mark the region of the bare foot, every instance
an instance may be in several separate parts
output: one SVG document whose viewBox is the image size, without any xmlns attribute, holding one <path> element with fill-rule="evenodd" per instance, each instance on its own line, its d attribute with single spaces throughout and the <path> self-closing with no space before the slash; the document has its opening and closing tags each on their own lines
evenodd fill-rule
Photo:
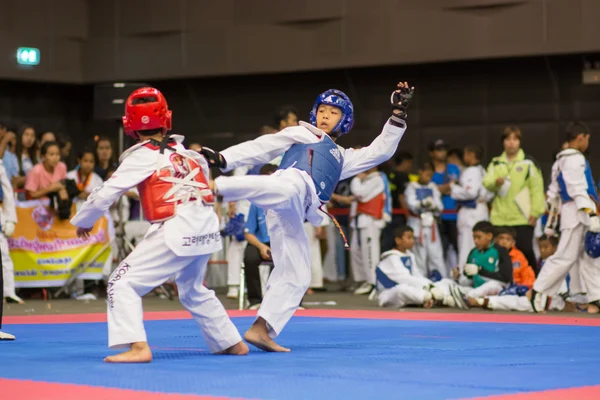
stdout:
<svg viewBox="0 0 600 400">
<path fill-rule="evenodd" d="M 244 355 L 248 354 L 249 350 L 248 346 L 242 341 L 240 341 L 234 345 L 222 351 L 215 353 L 217 355 Z"/>
<path fill-rule="evenodd" d="M 471 307 L 481 307 L 481 306 L 476 298 L 468 297 L 467 300 L 468 305 Z"/>
<path fill-rule="evenodd" d="M 152 361 L 152 353 L 147 343 L 148 342 L 137 342 L 132 344 L 130 350 L 126 351 L 114 356 L 109 356 L 104 359 L 104 362 L 111 363 L 148 363 Z"/>
<path fill-rule="evenodd" d="M 428 308 L 432 308 L 434 304 L 434 300 L 432 299 L 428 300 L 423 303 L 423 308 L 430 309 Z"/>
<path fill-rule="evenodd" d="M 600 309 L 596 304 L 590 303 L 587 308 L 587 312 L 590 314 L 596 314 L 600 313 Z"/>
<path fill-rule="evenodd" d="M 266 322 L 262 317 L 259 317 L 246 333 L 245 332 L 244 338 L 246 341 L 262 350 L 269 352 L 289 352 L 292 351 L 288 348 L 283 347 L 279 345 L 269 337 Z"/>
</svg>

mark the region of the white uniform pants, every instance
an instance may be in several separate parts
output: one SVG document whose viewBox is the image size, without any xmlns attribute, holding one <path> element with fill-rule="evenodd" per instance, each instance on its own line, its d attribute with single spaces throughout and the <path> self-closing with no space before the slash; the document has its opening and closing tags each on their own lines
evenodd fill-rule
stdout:
<svg viewBox="0 0 600 400">
<path fill-rule="evenodd" d="M 243 198 L 266 210 L 266 214 L 272 254 L 275 267 L 269 278 L 266 291 L 257 316 L 266 319 L 270 337 L 274 338 L 279 335 L 299 305 L 310 284 L 311 278 L 310 250 L 307 236 L 303 226 L 309 199 L 313 196 L 308 191 L 306 183 L 300 174 L 294 170 L 280 175 L 232 177 L 217 178 L 216 182 L 219 194 L 223 196 L 225 201 L 233 201 Z"/>
<path fill-rule="evenodd" d="M 575 279 L 571 281 L 571 293 L 587 292 L 588 301 L 600 300 L 600 259 L 592 259 L 584 252 L 584 240 L 588 227 L 581 223 L 570 229 L 565 229 L 561 230 L 561 235 L 557 250 L 552 256 L 547 259 L 534 284 L 533 288 L 537 291 L 553 297 L 557 294 L 567 274 L 574 268 L 578 268 L 581 279 Z M 585 288 L 580 287 L 585 284 Z"/>
<path fill-rule="evenodd" d="M 230 286 L 239 286 L 240 282 L 240 273 L 241 263 L 243 262 L 244 254 L 245 250 L 247 246 L 247 241 L 238 241 L 234 238 L 232 238 L 226 254 L 227 264 L 227 284 Z"/>
<path fill-rule="evenodd" d="M 175 273 L 181 303 L 190 312 L 197 322 L 210 351 L 214 353 L 228 348 L 241 341 L 241 336 L 229 318 L 223 306 L 212 291 L 203 286 L 203 280 L 210 255 L 190 256 L 183 257 L 175 255 L 166 245 L 164 239 L 164 230 L 162 226 L 155 231 L 150 233 L 117 268 L 110 277 L 107 289 L 109 346 L 113 348 L 127 347 L 130 343 L 147 341 L 143 323 L 142 296 L 163 283 Z"/>
<path fill-rule="evenodd" d="M 423 305 L 427 291 L 425 288 L 432 283 L 429 279 L 416 276 L 409 276 L 404 279 L 397 285 L 391 288 L 380 291 L 377 298 L 380 307 L 401 308 L 410 305 Z M 445 296 L 450 296 L 450 288 L 457 284 L 449 279 L 443 279 L 440 281 L 433 283 L 437 288 L 441 289 Z"/>
<path fill-rule="evenodd" d="M 473 234 L 472 229 L 475 224 L 480 221 L 489 221 L 489 215 L 488 208 L 486 203 L 477 203 L 476 208 L 472 208 L 462 207 L 458 212 L 457 219 L 458 241 L 458 264 L 462 270 L 463 266 L 466 264 L 469 253 L 475 246 L 473 239 Z"/>
<path fill-rule="evenodd" d="M 320 240 L 316 236 L 316 228 L 311 224 L 305 221 L 304 225 L 304 229 L 308 239 L 310 252 L 311 275 L 310 288 L 323 288 L 323 262 L 321 256 Z"/>
<path fill-rule="evenodd" d="M 495 310 L 512 311 L 533 312 L 533 308 L 530 299 L 524 296 L 507 295 L 509 296 L 491 296 L 488 300 L 488 308 Z M 555 296 L 551 298 L 549 310 L 560 311 L 564 308 L 565 304 L 564 300 L 559 296 Z"/>
<path fill-rule="evenodd" d="M 16 296 L 15 288 L 14 271 L 14 266 L 10 255 L 8 243 L 6 236 L 2 233 L 0 233 L 0 249 L 2 260 L 2 265 L 3 283 L 4 297 L 12 297 Z"/>
<path fill-rule="evenodd" d="M 431 271 L 438 270 L 443 278 L 448 277 L 448 271 L 444 259 L 440 236 L 437 227 L 423 228 L 423 231 L 420 236 L 418 231 L 415 231 L 415 244 L 413 250 L 418 268 L 423 276 L 428 276 Z M 435 236 L 435 241 L 432 240 L 432 229 L 436 229 Z"/>
<path fill-rule="evenodd" d="M 371 224 L 364 228 L 351 228 L 351 242 L 350 246 L 352 274 L 355 282 L 367 282 L 374 285 L 376 281 L 375 269 L 380 260 L 380 255 L 381 251 L 380 244 L 381 229 Z"/>
<path fill-rule="evenodd" d="M 467 296 L 473 298 L 478 298 L 497 295 L 504 289 L 506 285 L 499 282 L 495 280 L 491 280 L 486 282 L 480 286 L 476 288 L 467 288 L 465 291 Z"/>
</svg>

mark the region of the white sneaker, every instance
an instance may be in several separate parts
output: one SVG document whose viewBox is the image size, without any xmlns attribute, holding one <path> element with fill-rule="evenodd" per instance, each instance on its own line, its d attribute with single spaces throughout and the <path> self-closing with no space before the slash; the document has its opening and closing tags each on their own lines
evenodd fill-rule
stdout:
<svg viewBox="0 0 600 400">
<path fill-rule="evenodd" d="M 248 310 L 258 310 L 260 308 L 261 304 L 262 303 L 259 303 L 252 305 L 248 307 Z"/>
<path fill-rule="evenodd" d="M 5 341 L 14 340 L 16 339 L 15 336 L 4 332 L 0 331 L 0 341 Z"/>
<path fill-rule="evenodd" d="M 363 284 L 356 289 L 353 293 L 356 295 L 363 295 L 370 294 L 374 287 L 370 283 L 366 282 L 363 283 Z"/>
<path fill-rule="evenodd" d="M 230 284 L 227 294 L 227 298 L 233 299 L 237 299 L 239 295 L 239 287 L 231 285 Z"/>
</svg>

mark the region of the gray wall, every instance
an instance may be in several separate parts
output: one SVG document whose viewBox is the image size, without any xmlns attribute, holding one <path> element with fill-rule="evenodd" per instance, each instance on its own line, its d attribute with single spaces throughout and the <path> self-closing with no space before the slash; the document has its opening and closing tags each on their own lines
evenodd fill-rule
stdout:
<svg viewBox="0 0 600 400">
<path fill-rule="evenodd" d="M 551 54 L 596 52 L 600 50 L 600 26 L 597 22 L 600 14 L 600 1 L 594 0 L 329 0 L 325 2 L 316 0 L 0 0 L 0 78 L 79 83 L 120 80 L 143 80 L 240 74 L 287 72 L 383 65 L 402 65 L 426 62 Z M 42 64 L 32 70 L 16 66 L 15 53 L 18 46 L 40 47 Z"/>
</svg>

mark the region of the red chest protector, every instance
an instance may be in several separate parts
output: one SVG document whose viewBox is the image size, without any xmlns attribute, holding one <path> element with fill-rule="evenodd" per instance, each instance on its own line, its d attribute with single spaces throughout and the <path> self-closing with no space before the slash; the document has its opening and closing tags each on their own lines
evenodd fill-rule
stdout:
<svg viewBox="0 0 600 400">
<path fill-rule="evenodd" d="M 372 199 L 364 203 L 358 202 L 357 207 L 357 215 L 364 214 L 369 215 L 376 219 L 382 219 L 385 203 L 385 193 L 381 193 Z"/>
<path fill-rule="evenodd" d="M 137 186 L 139 193 L 140 201 L 145 218 L 152 223 L 168 220 L 175 215 L 177 205 L 190 201 L 200 201 L 209 206 L 215 202 L 214 195 L 208 189 L 208 181 L 205 176 L 200 165 L 195 159 L 179 153 L 171 147 L 176 143 L 170 142 L 168 147 L 166 140 L 162 142 L 151 141 L 143 145 L 160 153 L 156 171 Z M 179 193 L 183 190 L 184 194 Z"/>
</svg>

